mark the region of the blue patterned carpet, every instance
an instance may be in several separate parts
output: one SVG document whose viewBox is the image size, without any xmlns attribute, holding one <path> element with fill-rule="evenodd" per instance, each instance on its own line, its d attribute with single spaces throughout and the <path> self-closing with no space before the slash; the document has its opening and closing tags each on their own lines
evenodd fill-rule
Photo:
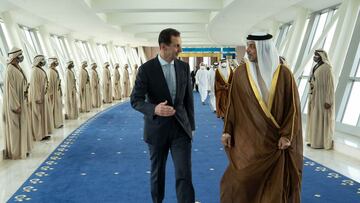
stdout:
<svg viewBox="0 0 360 203">
<path fill-rule="evenodd" d="M 142 115 L 131 108 L 129 102 L 114 107 L 93 117 L 70 135 L 29 178 L 9 200 L 9 202 L 33 202 L 40 203 L 63 202 L 87 202 L 142 203 L 150 202 L 149 169 L 150 164 L 147 146 L 142 139 L 143 127 Z M 196 195 L 196 200 L 202 203 L 219 203 L 219 182 L 227 164 L 227 160 L 220 142 L 222 123 L 210 110 L 209 106 L 200 104 L 199 96 L 195 93 L 196 115 L 197 129 L 193 145 L 193 178 Z M 306 158 L 304 169 L 302 202 L 321 202 L 325 203 L 334 202 L 360 203 L 360 184 L 348 178 L 310 160 Z M 174 172 L 170 155 L 168 161 L 165 203 L 176 203 Z"/>
</svg>

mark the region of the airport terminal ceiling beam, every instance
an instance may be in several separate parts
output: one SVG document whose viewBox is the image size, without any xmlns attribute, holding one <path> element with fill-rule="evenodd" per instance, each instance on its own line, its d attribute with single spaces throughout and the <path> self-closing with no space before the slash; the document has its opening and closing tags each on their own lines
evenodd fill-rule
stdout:
<svg viewBox="0 0 360 203">
<path fill-rule="evenodd" d="M 166 11 L 173 10 L 185 11 L 192 10 L 197 10 L 201 11 L 203 10 L 216 11 L 222 9 L 223 5 L 223 0 L 163 0 L 157 0 L 153 1 L 145 0 L 130 0 L 132 1 L 126 0 L 93 0 L 89 2 L 92 9 L 98 12 L 112 12 L 117 11 L 115 12 L 140 11 L 158 11 L 162 10 Z"/>
<path fill-rule="evenodd" d="M 206 25 L 204 24 L 164 24 L 160 25 L 148 24 L 140 24 L 138 25 L 130 25 L 122 26 L 122 30 L 125 32 L 134 33 L 134 34 L 138 33 L 142 33 L 147 32 L 145 33 L 157 32 L 157 33 L 161 30 L 167 28 L 174 28 L 180 31 L 181 32 L 205 32 L 206 30 Z"/>
<path fill-rule="evenodd" d="M 107 22 L 111 24 L 118 25 L 141 24 L 174 24 L 178 23 L 183 24 L 205 24 L 209 22 L 209 18 L 210 12 L 137 12 L 135 13 L 115 13 L 107 14 Z"/>
<path fill-rule="evenodd" d="M 206 32 L 185 32 L 181 31 L 181 38 L 192 38 L 196 37 L 197 38 L 206 38 L 208 37 Z M 135 34 L 135 37 L 144 38 L 157 38 L 159 35 L 159 31 L 157 32 L 147 32 Z"/>
<path fill-rule="evenodd" d="M 207 42 L 211 43 L 209 39 L 208 38 L 200 37 L 190 37 L 186 38 L 182 38 L 182 43 L 184 44 L 186 42 Z M 153 38 L 150 38 L 147 40 L 156 42 L 158 41 L 158 37 L 157 36 Z"/>
</svg>

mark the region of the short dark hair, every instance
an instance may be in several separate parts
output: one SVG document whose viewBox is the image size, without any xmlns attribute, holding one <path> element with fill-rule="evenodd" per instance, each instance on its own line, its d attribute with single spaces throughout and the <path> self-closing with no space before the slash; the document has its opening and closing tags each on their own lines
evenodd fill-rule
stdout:
<svg viewBox="0 0 360 203">
<path fill-rule="evenodd" d="M 160 47 L 161 43 L 163 43 L 167 45 L 170 45 L 171 43 L 171 37 L 173 36 L 178 37 L 180 36 L 180 32 L 175 29 L 171 28 L 166 28 L 168 29 L 165 29 L 160 32 L 158 40 L 159 45 Z"/>
</svg>

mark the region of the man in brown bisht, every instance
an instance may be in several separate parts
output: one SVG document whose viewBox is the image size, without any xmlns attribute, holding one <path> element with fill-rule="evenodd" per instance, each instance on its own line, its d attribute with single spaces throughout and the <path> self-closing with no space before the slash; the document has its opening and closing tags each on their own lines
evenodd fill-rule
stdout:
<svg viewBox="0 0 360 203">
<path fill-rule="evenodd" d="M 112 93 L 111 74 L 109 68 L 110 65 L 107 61 L 105 64 L 104 62 L 103 77 L 103 102 L 106 103 L 112 103 Z"/>
<path fill-rule="evenodd" d="M 329 149 L 333 149 L 333 137 L 335 129 L 335 94 L 333 74 L 333 70 L 328 58 L 326 51 L 322 50 L 316 50 L 314 54 L 314 61 L 317 64 L 313 67 L 309 81 L 310 84 L 309 95 L 306 138 L 307 146 L 318 149 L 323 149 L 321 148 Z"/>
<path fill-rule="evenodd" d="M 123 76 L 123 89 L 124 95 L 123 93 L 124 98 L 126 98 L 130 96 L 131 91 L 130 84 L 130 80 L 128 68 L 129 68 L 128 64 L 126 64 L 124 69 Z"/>
<path fill-rule="evenodd" d="M 97 70 L 96 72 L 97 65 L 94 61 L 91 65 L 92 71 L 91 83 L 92 97 L 92 104 L 93 108 L 98 108 L 101 106 L 101 102 L 100 85 L 100 81 L 99 76 Z"/>
<path fill-rule="evenodd" d="M 90 112 L 91 108 L 91 94 L 90 77 L 86 68 L 88 66 L 87 61 L 83 61 L 82 63 L 82 67 L 80 71 L 80 88 L 79 86 L 80 92 L 80 113 Z"/>
<path fill-rule="evenodd" d="M 54 126 L 55 128 L 59 128 L 63 127 L 64 122 L 63 115 L 62 91 L 61 85 L 61 81 L 60 76 L 56 68 L 58 67 L 59 63 L 57 57 L 52 57 L 54 58 L 49 58 L 50 70 L 49 84 L 49 88 L 48 92 L 50 100 L 50 107 L 54 120 Z"/>
<path fill-rule="evenodd" d="M 8 54 L 7 67 L 4 80 L 3 115 L 4 128 L 5 142 L 5 157 L 11 159 L 24 159 L 31 150 L 33 143 L 33 138 L 31 132 L 31 128 L 30 124 L 31 116 L 29 115 L 28 104 L 28 84 L 26 76 L 19 65 L 24 59 L 22 50 L 15 47 Z"/>
<path fill-rule="evenodd" d="M 43 68 L 46 64 L 45 57 L 42 55 L 36 55 L 33 62 L 33 67 L 31 79 L 30 84 L 30 93 L 31 109 L 32 125 L 32 129 L 33 135 L 36 141 L 46 140 L 50 138 L 48 135 L 50 129 L 49 128 L 50 125 L 48 124 L 49 118 L 48 96 L 47 97 L 48 84 L 48 80 L 47 75 Z"/>
<path fill-rule="evenodd" d="M 221 66 L 216 70 L 215 77 L 215 87 L 216 107 L 216 113 L 218 118 L 224 118 L 228 101 L 228 97 L 230 86 L 233 76 L 233 72 L 232 70 L 225 59 L 224 59 L 222 60 L 221 61 Z"/>
<path fill-rule="evenodd" d="M 74 64 L 73 61 L 69 61 L 67 64 L 66 83 L 66 119 L 77 119 L 79 115 L 78 109 L 77 92 L 75 75 L 72 69 L 74 68 Z"/>
<path fill-rule="evenodd" d="M 229 165 L 224 174 L 221 181 L 221 203 L 296 203 L 300 202 L 303 159 L 303 152 L 301 118 L 300 105 L 297 87 L 293 75 L 288 67 L 280 63 L 276 48 L 271 40 L 272 35 L 259 33 L 247 36 L 247 54 L 250 61 L 241 64 L 235 71 L 229 95 L 229 102 L 226 114 L 222 139 L 229 161 Z"/>
<path fill-rule="evenodd" d="M 119 67 L 120 67 L 118 63 L 115 64 L 114 77 L 114 99 L 117 100 L 121 100 L 121 85 Z"/>
</svg>

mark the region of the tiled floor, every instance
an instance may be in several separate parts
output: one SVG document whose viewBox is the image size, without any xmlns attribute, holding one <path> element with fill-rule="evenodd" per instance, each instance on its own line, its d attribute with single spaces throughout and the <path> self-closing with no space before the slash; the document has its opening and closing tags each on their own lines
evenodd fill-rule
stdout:
<svg viewBox="0 0 360 203">
<path fill-rule="evenodd" d="M 52 134 L 51 140 L 44 142 L 37 142 L 31 155 L 27 160 L 16 160 L 15 161 L 9 160 L 0 161 L 0 202 L 6 202 L 12 195 L 33 172 L 62 141 L 69 134 L 83 123 L 97 113 L 117 103 L 114 104 L 105 106 L 101 109 L 95 110 L 86 114 L 82 114 L 78 120 L 65 122 L 65 127 L 57 130 Z M 333 150 L 330 151 L 326 150 L 315 150 L 308 147 L 304 146 L 304 155 L 313 160 L 355 180 L 360 182 L 360 159 L 353 158 Z M 359 143 L 357 143 L 360 147 L 360 138 L 355 140 L 355 142 L 359 140 Z"/>
<path fill-rule="evenodd" d="M 319 163 L 352 179 L 358 182 L 360 182 L 360 157 L 359 155 L 357 159 L 351 156 L 346 155 L 335 150 L 313 149 L 309 148 L 311 147 L 304 146 L 304 156 L 305 156 Z M 343 150 L 351 150 L 351 147 L 344 147 Z"/>
</svg>

